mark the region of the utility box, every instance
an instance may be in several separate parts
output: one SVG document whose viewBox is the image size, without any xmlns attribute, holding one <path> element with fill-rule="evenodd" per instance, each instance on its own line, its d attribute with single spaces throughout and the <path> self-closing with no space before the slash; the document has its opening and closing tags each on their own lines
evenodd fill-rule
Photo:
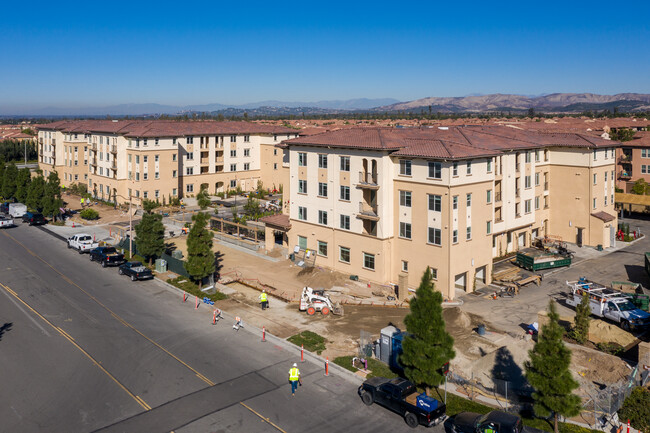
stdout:
<svg viewBox="0 0 650 433">
<path fill-rule="evenodd" d="M 155 262 L 155 266 L 156 272 L 161 273 L 167 272 L 167 261 L 163 259 L 157 259 Z"/>
<path fill-rule="evenodd" d="M 181 259 L 183 258 L 183 254 L 181 250 L 173 250 L 171 256 L 172 254 L 172 257 L 177 259 Z"/>
</svg>

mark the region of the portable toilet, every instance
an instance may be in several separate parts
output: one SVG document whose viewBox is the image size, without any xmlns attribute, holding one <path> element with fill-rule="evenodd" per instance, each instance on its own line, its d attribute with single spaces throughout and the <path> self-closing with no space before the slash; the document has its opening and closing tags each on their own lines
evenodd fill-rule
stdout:
<svg viewBox="0 0 650 433">
<path fill-rule="evenodd" d="M 379 360 L 387 364 L 390 364 L 393 345 L 393 337 L 401 332 L 399 329 L 394 326 L 388 326 L 380 330 L 380 347 Z"/>
</svg>

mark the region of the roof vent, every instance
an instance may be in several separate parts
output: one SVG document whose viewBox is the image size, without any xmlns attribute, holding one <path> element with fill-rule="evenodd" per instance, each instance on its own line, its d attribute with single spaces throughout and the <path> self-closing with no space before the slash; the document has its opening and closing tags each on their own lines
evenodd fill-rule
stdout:
<svg viewBox="0 0 650 433">
<path fill-rule="evenodd" d="M 438 129 L 441 130 L 449 130 L 449 127 L 443 126 L 439 126 Z"/>
</svg>

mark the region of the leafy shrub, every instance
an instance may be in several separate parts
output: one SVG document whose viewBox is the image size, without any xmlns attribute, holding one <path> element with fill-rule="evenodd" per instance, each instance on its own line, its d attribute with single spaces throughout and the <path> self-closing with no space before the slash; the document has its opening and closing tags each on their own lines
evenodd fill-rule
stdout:
<svg viewBox="0 0 650 433">
<path fill-rule="evenodd" d="M 606 353 L 611 354 L 616 356 L 622 354 L 624 351 L 624 347 L 619 344 L 615 342 L 610 342 L 606 343 L 599 343 L 596 345 L 599 350 Z"/>
<path fill-rule="evenodd" d="M 87 220 L 94 220 L 99 219 L 99 214 L 96 210 L 89 208 L 83 209 L 80 213 L 81 218 Z"/>
<path fill-rule="evenodd" d="M 625 420 L 629 419 L 632 427 L 641 431 L 650 431 L 650 390 L 641 387 L 637 387 L 632 390 L 630 395 L 626 398 L 618 414 L 620 420 Z"/>
</svg>

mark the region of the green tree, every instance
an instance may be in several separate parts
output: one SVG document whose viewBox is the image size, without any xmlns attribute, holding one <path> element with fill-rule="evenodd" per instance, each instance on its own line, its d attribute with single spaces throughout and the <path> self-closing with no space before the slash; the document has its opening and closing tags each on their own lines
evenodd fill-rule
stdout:
<svg viewBox="0 0 650 433">
<path fill-rule="evenodd" d="M 571 360 L 571 351 L 564 345 L 563 338 L 564 330 L 559 323 L 559 316 L 556 310 L 555 302 L 551 300 L 549 304 L 548 316 L 549 322 L 542 326 L 535 346 L 529 353 L 530 360 L 525 363 L 526 378 L 534 389 L 533 396 L 535 414 L 542 416 L 552 415 L 554 419 L 554 432 L 558 433 L 558 415 L 569 416 L 575 416 L 580 412 L 581 404 L 580 397 L 571 392 L 580 385 L 573 378 L 569 369 Z"/>
<path fill-rule="evenodd" d="M 404 321 L 407 333 L 402 343 L 403 352 L 400 357 L 400 362 L 404 368 L 405 376 L 415 384 L 426 388 L 427 395 L 431 394 L 429 388 L 439 386 L 445 378 L 442 369 L 445 364 L 455 357 L 455 353 L 453 349 L 454 340 L 445 329 L 445 324 L 442 313 L 442 293 L 435 291 L 428 266 L 414 297 L 410 303 L 410 312 L 406 317 Z"/>
<path fill-rule="evenodd" d="M 215 257 L 212 249 L 213 239 L 213 233 L 207 229 L 207 224 L 210 216 L 206 213 L 198 213 L 192 216 L 193 224 L 189 232 L 187 239 L 187 246 L 188 258 L 184 265 L 186 270 L 194 280 L 199 280 L 199 291 L 202 286 L 202 280 L 215 272 Z"/>
<path fill-rule="evenodd" d="M 18 170 L 16 166 L 12 161 L 6 167 L 4 171 L 2 187 L 2 194 L 5 198 L 9 199 L 15 197 L 16 189 L 16 179 L 18 174 Z"/>
<path fill-rule="evenodd" d="M 138 252 L 149 260 L 150 265 L 154 256 L 160 256 L 164 250 L 164 226 L 162 222 L 162 215 L 153 213 L 153 209 L 157 208 L 157 203 L 149 200 L 143 200 L 143 207 L 145 211 L 139 224 L 135 226 L 136 239 L 135 239 Z"/>
<path fill-rule="evenodd" d="M 622 142 L 628 141 L 632 140 L 635 134 L 634 130 L 627 128 L 618 128 L 618 129 L 610 131 L 609 135 L 612 140 Z"/>
<path fill-rule="evenodd" d="M 45 188 L 45 179 L 40 171 L 37 176 L 33 178 L 30 184 L 27 197 L 26 204 L 29 208 L 34 209 L 40 211 L 42 210 L 42 202 L 44 194 Z"/>
<path fill-rule="evenodd" d="M 17 201 L 24 203 L 27 199 L 28 192 L 31 181 L 31 174 L 29 168 L 24 168 L 19 170 L 16 180 L 16 191 L 15 196 Z"/>
<path fill-rule="evenodd" d="M 2 185 L 4 182 L 4 175 L 6 168 L 6 160 L 4 156 L 5 155 L 0 154 L 0 196 L 1 194 Z"/>
<path fill-rule="evenodd" d="M 60 209 L 63 205 L 63 201 L 61 198 L 61 190 L 60 181 L 57 173 L 54 171 L 49 174 L 47 181 L 44 186 L 44 190 L 41 204 L 43 213 L 48 216 L 52 217 L 60 213 Z"/>
<path fill-rule="evenodd" d="M 640 431 L 646 432 L 650 431 L 650 390 L 641 387 L 637 387 L 632 390 L 630 395 L 626 398 L 621 408 L 618 412 L 619 419 L 624 422 L 629 419 L 632 427 Z"/>
<path fill-rule="evenodd" d="M 647 188 L 647 184 L 645 180 L 643 179 L 638 179 L 634 184 L 631 190 L 633 194 L 641 195 L 645 195 Z"/>
<path fill-rule="evenodd" d="M 257 218 L 261 214 L 259 201 L 250 194 L 247 201 L 244 207 L 244 213 L 248 216 L 253 218 Z"/>
<path fill-rule="evenodd" d="M 576 314 L 574 320 L 574 324 L 571 335 L 574 340 L 583 345 L 587 340 L 589 336 L 590 315 L 591 313 L 589 305 L 589 298 L 587 294 L 584 294 L 580 303 L 576 309 Z"/>
<path fill-rule="evenodd" d="M 205 210 L 211 203 L 211 201 L 208 195 L 207 188 L 203 187 L 197 195 L 197 203 L 199 207 L 203 210 Z"/>
</svg>

